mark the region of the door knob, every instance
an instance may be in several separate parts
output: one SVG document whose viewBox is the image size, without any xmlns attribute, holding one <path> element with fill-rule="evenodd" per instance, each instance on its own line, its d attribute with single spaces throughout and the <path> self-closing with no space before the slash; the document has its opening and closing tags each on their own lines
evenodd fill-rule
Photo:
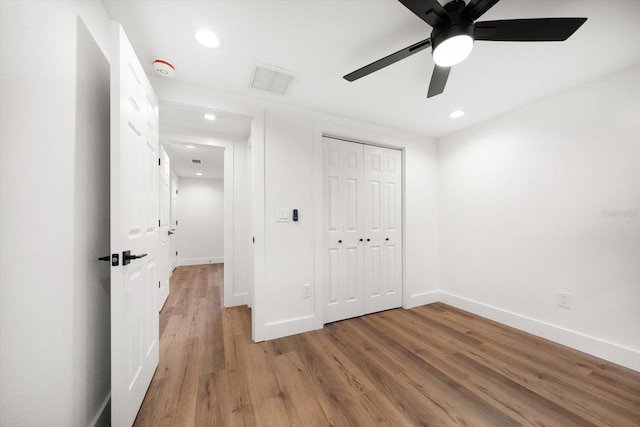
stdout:
<svg viewBox="0 0 640 427">
<path fill-rule="evenodd" d="M 363 240 L 363 238 L 360 238 L 359 241 L 362 242 Z"/>
<path fill-rule="evenodd" d="M 135 259 L 143 258 L 143 257 L 147 256 L 147 254 L 135 255 L 131 255 L 129 250 L 123 252 L 123 265 L 127 265 L 130 264 L 130 260 Z"/>
<path fill-rule="evenodd" d="M 338 243 L 342 243 L 342 240 L 338 240 Z"/>
<path fill-rule="evenodd" d="M 384 239 L 387 241 L 389 241 L 389 238 Z"/>
<path fill-rule="evenodd" d="M 370 238 L 367 238 L 366 241 L 369 242 L 370 240 Z"/>
</svg>

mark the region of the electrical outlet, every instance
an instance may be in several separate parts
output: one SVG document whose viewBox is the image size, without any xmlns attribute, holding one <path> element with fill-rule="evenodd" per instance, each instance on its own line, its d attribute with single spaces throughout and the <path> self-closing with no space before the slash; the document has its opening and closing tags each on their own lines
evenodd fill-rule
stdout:
<svg viewBox="0 0 640 427">
<path fill-rule="evenodd" d="M 302 285 L 302 297 L 305 298 L 310 298 L 311 296 L 311 288 L 310 284 L 306 284 Z"/>
<path fill-rule="evenodd" d="M 565 308 L 571 308 L 571 294 L 566 292 L 558 292 L 557 295 L 558 300 L 557 302 L 558 306 Z"/>
</svg>

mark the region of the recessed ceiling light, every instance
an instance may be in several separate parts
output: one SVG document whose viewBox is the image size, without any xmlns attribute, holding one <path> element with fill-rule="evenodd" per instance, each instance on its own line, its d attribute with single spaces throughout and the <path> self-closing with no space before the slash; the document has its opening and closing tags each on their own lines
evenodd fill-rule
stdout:
<svg viewBox="0 0 640 427">
<path fill-rule="evenodd" d="M 197 41 L 203 46 L 209 48 L 216 48 L 219 46 L 220 42 L 216 34 L 209 30 L 205 29 L 202 29 L 197 32 L 195 36 Z"/>
<path fill-rule="evenodd" d="M 186 148 L 193 149 L 196 147 L 192 145 L 185 145 Z"/>
<path fill-rule="evenodd" d="M 200 172 L 196 172 L 195 175 L 197 176 L 201 176 L 204 174 Z"/>
<path fill-rule="evenodd" d="M 449 116 L 450 118 L 454 119 L 462 117 L 465 114 L 464 111 L 460 110 L 455 110 L 457 111 L 453 111 Z"/>
<path fill-rule="evenodd" d="M 213 114 L 205 114 L 204 117 L 206 119 L 212 121 L 216 119 L 216 116 Z"/>
</svg>

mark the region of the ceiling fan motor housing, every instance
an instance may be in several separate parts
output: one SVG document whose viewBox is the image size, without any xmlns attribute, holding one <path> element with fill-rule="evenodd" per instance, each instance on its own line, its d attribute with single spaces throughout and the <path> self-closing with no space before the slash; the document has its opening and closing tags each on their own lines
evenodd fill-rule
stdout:
<svg viewBox="0 0 640 427">
<path fill-rule="evenodd" d="M 474 25 L 472 21 L 465 21 L 461 19 L 455 19 L 445 26 L 432 29 L 431 40 L 433 51 L 437 48 L 440 43 L 452 37 L 460 35 L 467 35 L 473 39 L 474 31 Z"/>
<path fill-rule="evenodd" d="M 460 35 L 466 35 L 473 39 L 474 31 L 474 22 L 464 11 L 467 4 L 462 0 L 455 0 L 446 4 L 444 8 L 449 14 L 448 18 L 433 28 L 431 35 L 432 49 L 435 50 L 439 44 L 452 37 Z"/>
</svg>

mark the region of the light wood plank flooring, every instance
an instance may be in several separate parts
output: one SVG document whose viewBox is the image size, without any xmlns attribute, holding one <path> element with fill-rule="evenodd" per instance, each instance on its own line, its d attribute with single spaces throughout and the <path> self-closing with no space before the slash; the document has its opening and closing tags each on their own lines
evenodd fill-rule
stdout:
<svg viewBox="0 0 640 427">
<path fill-rule="evenodd" d="M 251 342 L 250 311 L 247 307 L 222 309 L 222 265 L 179 267 L 173 274 L 169 299 L 161 314 L 160 363 L 136 421 L 135 426 L 425 426 L 640 426 L 640 373 L 607 362 L 439 303 L 408 310 L 397 309 L 328 325 L 322 330 L 256 344 Z"/>
</svg>

